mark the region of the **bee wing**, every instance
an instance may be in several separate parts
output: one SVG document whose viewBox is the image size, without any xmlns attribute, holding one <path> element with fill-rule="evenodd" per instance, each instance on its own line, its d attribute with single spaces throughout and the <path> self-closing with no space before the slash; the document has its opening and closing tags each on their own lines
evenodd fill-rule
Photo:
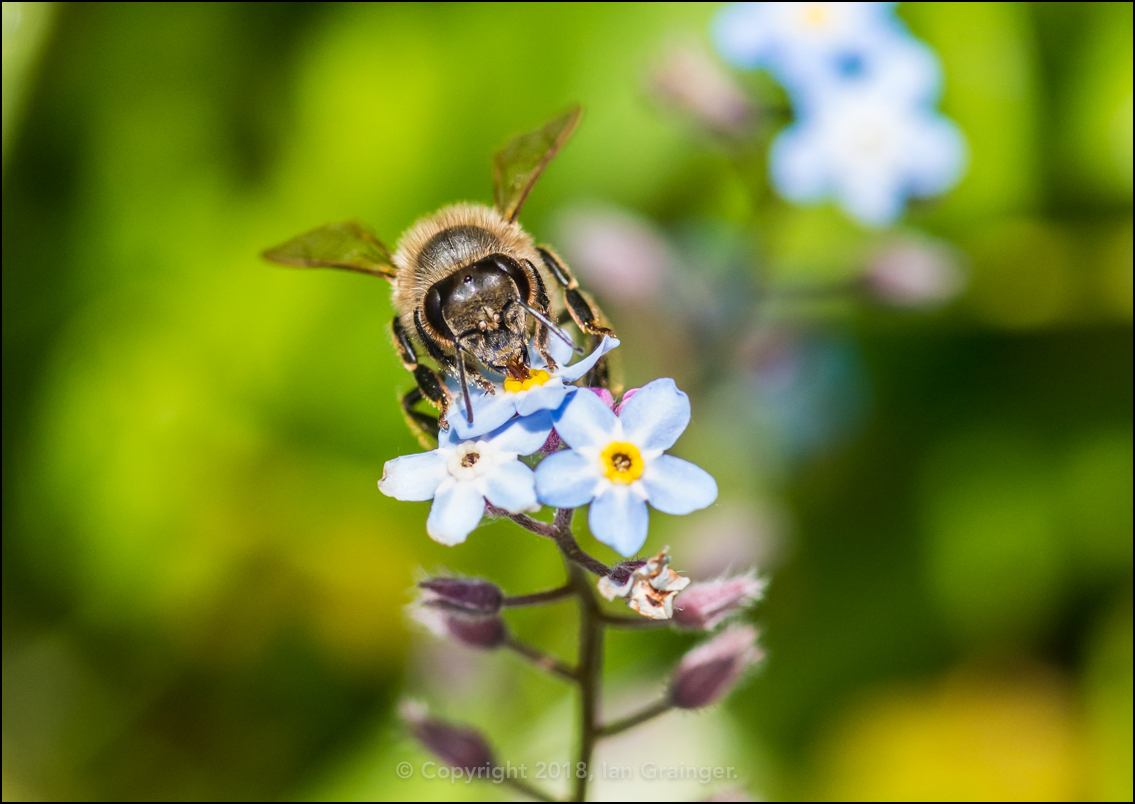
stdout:
<svg viewBox="0 0 1135 804">
<path fill-rule="evenodd" d="M 358 222 L 348 222 L 329 224 L 294 238 L 276 247 L 264 251 L 262 256 L 271 261 L 286 265 L 300 267 L 323 267 L 338 268 L 393 279 L 395 272 L 391 253 L 368 229 Z"/>
<path fill-rule="evenodd" d="M 511 138 L 494 156 L 493 164 L 494 198 L 497 209 L 509 221 L 515 222 L 527 196 L 543 170 L 572 134 L 581 116 L 581 109 L 577 104 L 561 116 L 547 123 L 539 129 Z"/>
</svg>

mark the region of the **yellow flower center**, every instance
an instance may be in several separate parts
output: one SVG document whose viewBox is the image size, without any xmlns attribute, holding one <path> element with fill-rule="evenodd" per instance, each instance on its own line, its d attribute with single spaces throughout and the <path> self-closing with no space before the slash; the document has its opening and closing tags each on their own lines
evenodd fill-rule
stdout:
<svg viewBox="0 0 1135 804">
<path fill-rule="evenodd" d="M 805 6 L 803 13 L 803 17 L 805 24 L 817 28 L 826 26 L 830 17 L 830 12 L 825 3 L 810 3 Z"/>
<path fill-rule="evenodd" d="M 604 450 L 601 455 L 602 465 L 607 478 L 615 483 L 629 484 L 640 478 L 643 473 L 645 465 L 638 448 L 633 444 L 626 442 L 612 442 Z"/>
<path fill-rule="evenodd" d="M 542 369 L 535 369 L 530 372 L 529 378 L 524 380 L 519 380 L 508 377 L 504 380 L 504 387 L 506 391 L 513 392 L 526 391 L 543 385 L 551 378 L 549 373 Z"/>
</svg>

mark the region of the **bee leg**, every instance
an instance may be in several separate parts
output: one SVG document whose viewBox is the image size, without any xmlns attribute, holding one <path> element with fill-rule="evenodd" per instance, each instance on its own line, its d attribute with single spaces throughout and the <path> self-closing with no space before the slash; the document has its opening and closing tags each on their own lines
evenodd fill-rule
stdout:
<svg viewBox="0 0 1135 804">
<path fill-rule="evenodd" d="M 539 246 L 538 251 L 548 269 L 563 288 L 568 310 L 572 318 L 582 331 L 600 338 L 605 335 L 615 336 L 613 330 L 603 324 L 605 317 L 595 304 L 579 290 L 578 283 L 565 264 L 548 249 Z"/>
<path fill-rule="evenodd" d="M 415 349 L 398 317 L 395 317 L 391 325 L 394 342 L 403 366 L 414 375 L 417 386 L 403 398 L 403 408 L 406 415 L 427 429 L 432 429 L 423 423 L 422 419 L 433 422 L 432 426 L 434 434 L 439 429 L 449 429 L 445 416 L 450 403 L 449 395 L 441 379 L 435 371 L 419 363 Z M 438 408 L 440 413 L 435 422 L 426 414 L 412 410 L 413 405 L 424 398 Z"/>
<path fill-rule="evenodd" d="M 403 396 L 401 401 L 404 417 L 409 428 L 423 446 L 429 449 L 435 448 L 440 430 L 438 418 L 414 409 L 415 405 L 425 398 L 419 388 L 415 387 L 409 391 Z M 436 443 L 431 443 L 431 439 Z"/>
<path fill-rule="evenodd" d="M 578 283 L 567 267 L 551 250 L 544 247 L 537 248 L 547 268 L 564 290 L 566 305 L 570 316 L 582 331 L 592 336 L 592 348 L 597 347 L 603 336 L 615 336 L 614 330 L 605 325 L 606 318 L 596 304 L 578 288 Z M 584 386 L 609 388 L 609 373 L 607 356 L 603 356 L 596 364 L 584 379 Z"/>
<path fill-rule="evenodd" d="M 437 343 L 431 338 L 422 321 L 420 311 L 415 311 L 414 320 L 419 337 L 429 353 L 431 358 L 450 376 L 458 378 L 458 371 L 456 358 L 445 354 Z M 492 383 L 481 375 L 480 371 L 466 361 L 465 363 L 466 375 L 481 388 L 489 394 L 495 394 L 495 389 Z"/>
<path fill-rule="evenodd" d="M 535 344 L 537 351 L 546 364 L 549 371 L 557 370 L 557 364 L 549 352 L 548 345 L 550 334 L 549 328 L 537 319 L 535 331 L 536 333 Z M 550 319 L 550 302 L 546 288 L 540 274 L 527 260 L 526 262 L 532 270 L 532 274 L 535 279 L 533 306 Z"/>
<path fill-rule="evenodd" d="M 495 395 L 495 388 L 492 382 L 483 376 L 473 367 L 466 363 L 466 371 L 467 377 L 477 384 L 482 390 L 491 395 Z"/>
</svg>

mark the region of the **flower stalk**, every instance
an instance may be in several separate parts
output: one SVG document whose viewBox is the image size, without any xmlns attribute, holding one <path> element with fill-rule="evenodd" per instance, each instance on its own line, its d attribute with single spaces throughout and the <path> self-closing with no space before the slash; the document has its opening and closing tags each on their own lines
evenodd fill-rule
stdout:
<svg viewBox="0 0 1135 804">
<path fill-rule="evenodd" d="M 694 586 L 687 605 L 680 597 L 691 581 L 671 568 L 668 547 L 648 558 L 634 558 L 647 539 L 648 507 L 677 516 L 704 508 L 717 498 L 716 481 L 701 468 L 667 453 L 690 421 L 689 399 L 669 378 L 625 393 L 618 405 L 606 390 L 564 385 L 587 359 L 572 367 L 545 372 L 556 380 L 528 387 L 498 389 L 501 399 L 475 398 L 477 431 L 461 434 L 461 426 L 442 433 L 436 450 L 389 460 L 378 487 L 383 493 L 402 500 L 432 501 L 426 532 L 437 541 L 450 546 L 464 542 L 484 517 L 505 518 L 555 545 L 564 561 L 567 576 L 561 587 L 510 596 L 489 580 L 449 577 L 427 578 L 418 584 L 420 597 L 409 613 L 439 636 L 481 650 L 508 650 L 543 672 L 578 687 L 576 761 L 572 763 L 570 801 L 586 801 L 594 753 L 599 742 L 676 708 L 698 708 L 724 696 L 757 654 L 734 633 L 725 645 L 714 639 L 682 660 L 663 699 L 626 718 L 605 724 L 600 714 L 606 629 L 650 629 L 674 626 L 706 631 L 757 598 L 759 589 L 751 576 Z M 578 614 L 578 643 L 574 665 L 518 638 L 508 629 L 502 611 L 558 603 L 574 598 Z M 407 722 L 427 749 L 455 766 L 496 768 L 491 748 L 480 733 L 417 715 Z M 572 531 L 575 509 L 587 504 L 590 532 L 627 559 L 610 566 L 581 548 Z M 556 800 L 544 791 L 510 778 L 511 787 L 536 800 Z M 605 610 L 606 601 L 622 601 L 634 614 L 616 614 Z M 554 508 L 550 523 L 530 515 L 543 504 Z M 593 356 L 618 344 L 608 339 Z"/>
</svg>

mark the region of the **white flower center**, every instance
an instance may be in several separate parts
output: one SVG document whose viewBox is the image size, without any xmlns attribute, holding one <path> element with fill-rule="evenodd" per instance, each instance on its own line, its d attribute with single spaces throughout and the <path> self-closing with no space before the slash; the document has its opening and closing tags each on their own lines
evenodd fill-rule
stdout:
<svg viewBox="0 0 1135 804">
<path fill-rule="evenodd" d="M 458 446 L 450 456 L 447 463 L 448 472 L 458 480 L 472 480 L 485 474 L 494 463 L 495 453 L 490 442 L 479 440 L 464 443 Z"/>
</svg>

